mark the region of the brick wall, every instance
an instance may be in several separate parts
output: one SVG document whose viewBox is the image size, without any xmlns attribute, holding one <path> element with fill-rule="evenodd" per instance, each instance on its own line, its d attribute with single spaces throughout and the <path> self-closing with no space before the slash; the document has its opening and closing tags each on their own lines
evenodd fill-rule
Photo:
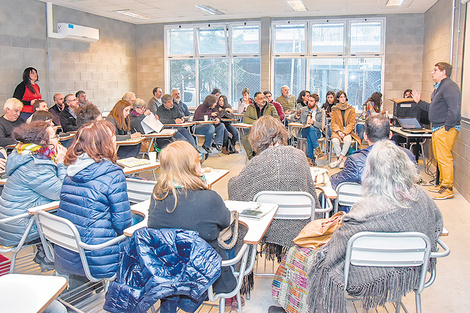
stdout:
<svg viewBox="0 0 470 313">
<path fill-rule="evenodd" d="M 3 104 L 6 99 L 12 96 L 15 86 L 21 81 L 23 69 L 29 66 L 37 68 L 40 79 L 38 83 L 41 89 L 41 95 L 51 106 L 53 94 L 59 92 L 65 94 L 82 90 L 86 91 L 88 99 L 97 105 L 102 110 L 109 110 L 125 92 L 136 90 L 135 39 L 135 25 L 53 5 L 54 17 L 54 27 L 60 22 L 66 22 L 100 29 L 100 40 L 95 43 L 89 43 L 71 40 L 59 39 L 49 39 L 49 49 L 50 87 L 48 82 L 47 61 L 46 11 L 44 2 L 29 0 L 0 0 L 1 11 L 0 16 L 0 68 L 2 75 L 0 86 L 0 103 Z"/>
</svg>

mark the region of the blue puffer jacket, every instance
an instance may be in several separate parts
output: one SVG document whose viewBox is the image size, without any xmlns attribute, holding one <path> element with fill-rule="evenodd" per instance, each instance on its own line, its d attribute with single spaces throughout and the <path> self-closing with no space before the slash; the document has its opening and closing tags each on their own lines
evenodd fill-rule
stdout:
<svg viewBox="0 0 470 313">
<path fill-rule="evenodd" d="M 97 163 L 88 158 L 91 162 L 85 163 L 85 167 L 76 173 L 71 172 L 71 168 L 76 167 L 80 159 L 73 165 L 69 166 L 68 174 L 65 178 L 60 198 L 60 204 L 57 215 L 66 218 L 76 225 L 82 241 L 88 244 L 99 244 L 121 235 L 124 229 L 131 225 L 131 213 L 128 199 L 125 175 L 120 167 L 106 159 Z M 86 252 L 91 274 L 98 278 L 110 277 L 116 272 L 122 247 L 118 244 L 103 249 Z M 56 246 L 55 251 L 55 266 L 57 271 L 62 274 L 68 274 L 85 275 L 78 253 Z"/>
<path fill-rule="evenodd" d="M 212 283 L 221 275 L 221 257 L 209 244 L 199 237 L 198 232 L 178 229 L 155 229 L 143 228 L 136 231 L 126 245 L 116 281 L 112 282 L 106 295 L 105 310 L 111 312 L 145 312 L 160 299 L 165 298 L 162 302 L 162 312 L 176 312 L 176 306 L 188 312 L 194 312 L 205 299 L 205 292 Z"/>
<path fill-rule="evenodd" d="M 331 185 L 334 190 L 340 183 L 345 182 L 352 182 L 356 183 L 361 184 L 362 180 L 362 174 L 364 170 L 366 163 L 366 159 L 372 148 L 374 146 L 372 145 L 364 149 L 359 150 L 347 158 L 345 162 L 345 166 L 343 170 L 331 176 Z M 402 151 L 406 153 L 411 160 L 416 164 L 415 157 L 411 151 L 400 147 Z"/>
<path fill-rule="evenodd" d="M 59 200 L 62 183 L 66 173 L 66 167 L 62 164 L 57 164 L 45 156 L 28 154 L 21 155 L 15 150 L 9 155 L 6 167 L 6 173 L 9 177 L 4 187 L 0 200 L 0 218 L 4 218 L 24 213 L 30 208 L 36 206 Z M 26 228 L 29 219 L 25 218 L 10 223 L 6 225 L 0 225 L 0 245 L 9 246 L 18 244 Z M 39 237 L 34 223 L 26 242 L 36 239 Z"/>
</svg>

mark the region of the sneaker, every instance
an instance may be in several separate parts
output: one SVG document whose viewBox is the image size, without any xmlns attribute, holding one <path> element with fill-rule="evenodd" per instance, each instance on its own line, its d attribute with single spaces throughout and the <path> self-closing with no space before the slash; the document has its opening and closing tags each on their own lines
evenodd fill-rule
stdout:
<svg viewBox="0 0 470 313">
<path fill-rule="evenodd" d="M 222 151 L 222 145 L 216 144 L 215 147 L 219 152 Z"/>
<path fill-rule="evenodd" d="M 438 192 L 440 191 L 441 187 L 440 185 L 436 185 L 438 186 L 433 186 L 428 188 L 428 191 L 437 193 Z"/>
<path fill-rule="evenodd" d="M 228 154 L 226 155 L 230 154 L 226 147 L 223 147 L 222 149 L 222 153 L 224 154 Z"/>
<path fill-rule="evenodd" d="M 335 161 L 329 164 L 330 169 L 331 168 L 335 168 L 338 167 L 338 166 L 341 162 L 342 161 L 339 160 Z"/>
<path fill-rule="evenodd" d="M 315 149 L 315 153 L 317 157 L 317 158 L 321 158 L 324 157 L 324 154 L 320 147 L 318 147 Z"/>
<path fill-rule="evenodd" d="M 440 190 L 434 195 L 433 194 L 432 199 L 437 200 L 442 200 L 452 198 L 454 197 L 453 187 L 448 187 L 442 186 Z"/>
<path fill-rule="evenodd" d="M 346 159 L 344 159 L 340 162 L 339 167 L 341 169 L 343 169 L 345 167 L 345 163 Z"/>
</svg>

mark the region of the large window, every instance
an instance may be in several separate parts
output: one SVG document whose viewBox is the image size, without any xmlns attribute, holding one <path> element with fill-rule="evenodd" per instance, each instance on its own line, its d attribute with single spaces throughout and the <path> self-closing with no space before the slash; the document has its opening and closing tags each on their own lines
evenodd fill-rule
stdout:
<svg viewBox="0 0 470 313">
<path fill-rule="evenodd" d="M 189 106 L 194 108 L 203 102 L 204 98 L 215 88 L 219 88 L 222 94 L 226 95 L 232 105 L 236 107 L 243 88 L 247 86 L 250 90 L 257 91 L 261 88 L 260 74 L 261 70 L 260 53 L 260 23 L 225 23 L 223 24 L 208 24 L 177 26 L 167 26 L 165 31 L 167 46 L 166 54 L 167 70 L 167 91 L 176 88 L 180 89 L 183 100 Z"/>
<path fill-rule="evenodd" d="M 281 85 L 289 85 L 292 94 L 296 96 L 303 90 L 308 90 L 319 95 L 322 104 L 325 100 L 327 91 L 336 91 L 343 90 L 347 92 L 349 103 L 362 111 L 362 105 L 373 92 L 383 91 L 384 38 L 385 20 L 380 18 L 375 19 L 327 20 L 297 21 L 293 23 L 286 21 L 274 22 L 272 26 L 274 37 L 272 46 L 273 52 L 273 71 L 274 91 L 278 96 Z"/>
</svg>

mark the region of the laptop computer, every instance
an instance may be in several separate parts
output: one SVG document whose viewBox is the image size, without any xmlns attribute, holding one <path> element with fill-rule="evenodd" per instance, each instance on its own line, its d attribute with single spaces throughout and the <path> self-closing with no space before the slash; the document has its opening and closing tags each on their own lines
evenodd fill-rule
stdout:
<svg viewBox="0 0 470 313">
<path fill-rule="evenodd" d="M 423 128 L 416 118 L 398 118 L 398 121 L 403 131 L 411 133 L 429 133 L 432 131 L 429 129 Z"/>
</svg>

